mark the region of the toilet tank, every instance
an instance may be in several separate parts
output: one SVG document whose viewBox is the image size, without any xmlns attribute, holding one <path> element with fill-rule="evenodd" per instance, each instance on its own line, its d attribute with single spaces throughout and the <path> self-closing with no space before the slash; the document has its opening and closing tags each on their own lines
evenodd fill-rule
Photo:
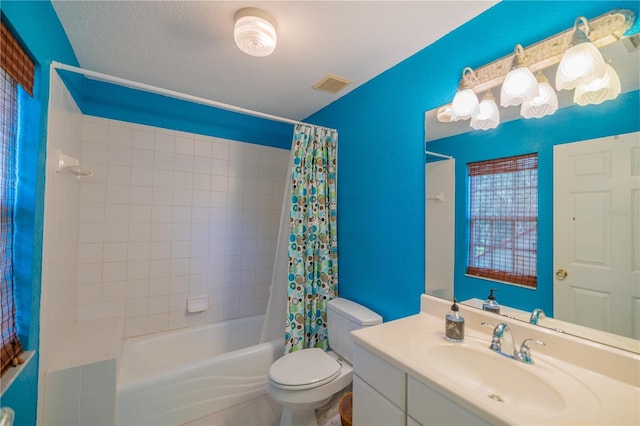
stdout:
<svg viewBox="0 0 640 426">
<path fill-rule="evenodd" d="M 352 364 L 353 347 L 351 331 L 382 323 L 382 317 L 378 314 L 363 306 L 352 301 L 342 298 L 336 298 L 328 302 L 327 313 L 327 324 L 329 345 L 331 349 L 348 362 Z"/>
</svg>

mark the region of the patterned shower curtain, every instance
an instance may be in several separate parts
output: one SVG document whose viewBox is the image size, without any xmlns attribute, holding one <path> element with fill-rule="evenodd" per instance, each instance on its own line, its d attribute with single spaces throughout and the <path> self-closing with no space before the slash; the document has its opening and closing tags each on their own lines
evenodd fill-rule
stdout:
<svg viewBox="0 0 640 426">
<path fill-rule="evenodd" d="M 288 290 L 288 308 L 285 335 L 285 353 L 312 347 L 328 350 L 327 331 L 327 302 L 337 296 L 338 280 L 337 235 L 337 147 L 338 135 L 336 130 L 302 124 L 295 125 L 292 148 L 294 151 L 290 185 L 291 198 L 290 230 L 288 251 L 289 261 Z"/>
</svg>

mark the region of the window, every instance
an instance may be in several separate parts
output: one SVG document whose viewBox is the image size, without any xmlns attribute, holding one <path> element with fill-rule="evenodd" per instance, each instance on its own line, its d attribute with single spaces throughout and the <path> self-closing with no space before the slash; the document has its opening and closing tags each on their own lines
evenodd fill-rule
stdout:
<svg viewBox="0 0 640 426">
<path fill-rule="evenodd" d="M 16 319 L 15 296 L 14 252 L 15 211 L 17 184 L 17 166 L 18 112 L 18 85 L 22 86 L 29 94 L 33 95 L 34 64 L 22 49 L 3 21 L 1 26 L 0 85 L 0 247 L 0 357 L 2 374 L 11 365 L 13 360 L 23 351 L 19 340 Z"/>
<path fill-rule="evenodd" d="M 469 275 L 535 288 L 537 284 L 537 266 L 538 159 L 537 153 L 518 156 L 472 163 L 468 163 L 469 189 L 469 210 L 468 217 L 469 247 L 467 273 Z"/>
</svg>

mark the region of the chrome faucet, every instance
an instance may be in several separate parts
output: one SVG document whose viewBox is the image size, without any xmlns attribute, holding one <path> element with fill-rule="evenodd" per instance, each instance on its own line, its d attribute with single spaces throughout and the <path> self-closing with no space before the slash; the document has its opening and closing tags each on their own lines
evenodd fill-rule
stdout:
<svg viewBox="0 0 640 426">
<path fill-rule="evenodd" d="M 533 364 L 534 362 L 531 355 L 531 351 L 528 343 L 533 342 L 544 346 L 546 344 L 540 340 L 530 338 L 523 341 L 519 350 L 516 350 L 515 343 L 511 329 L 506 323 L 500 323 L 494 327 L 493 325 L 482 321 L 482 325 L 493 329 L 492 341 L 489 347 L 491 350 L 514 360 L 528 364 Z M 503 337 L 505 332 L 508 332 L 510 339 L 511 337 L 512 352 L 511 354 L 507 353 L 502 350 Z"/>
<path fill-rule="evenodd" d="M 515 348 L 515 344 L 511 330 L 509 326 L 505 323 L 500 323 L 494 327 L 493 325 L 488 323 L 482 322 L 481 325 L 489 327 L 493 329 L 492 341 L 489 348 L 494 351 L 500 354 L 508 357 L 515 358 L 517 353 Z M 503 336 L 507 331 L 511 339 L 512 350 L 510 354 L 506 353 L 502 350 Z"/>
<path fill-rule="evenodd" d="M 537 325 L 540 318 L 545 318 L 546 316 L 543 310 L 539 308 L 536 308 L 532 311 L 529 322 L 532 324 Z"/>
</svg>

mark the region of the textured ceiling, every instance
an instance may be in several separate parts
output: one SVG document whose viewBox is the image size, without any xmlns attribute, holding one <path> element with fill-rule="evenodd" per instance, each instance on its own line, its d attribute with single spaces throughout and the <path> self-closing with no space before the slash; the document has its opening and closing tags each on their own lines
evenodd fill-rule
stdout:
<svg viewBox="0 0 640 426">
<path fill-rule="evenodd" d="M 497 1 L 253 1 L 52 1 L 79 62 L 83 68 L 176 91 L 296 120 L 303 119 L 430 44 L 493 5 Z M 275 53 L 263 59 L 244 55 L 235 45 L 233 39 L 234 15 L 238 9 L 249 6 L 262 8 L 274 16 L 278 26 L 278 43 Z M 336 95 L 314 90 L 310 87 L 329 73 L 352 80 L 352 84 Z"/>
</svg>

